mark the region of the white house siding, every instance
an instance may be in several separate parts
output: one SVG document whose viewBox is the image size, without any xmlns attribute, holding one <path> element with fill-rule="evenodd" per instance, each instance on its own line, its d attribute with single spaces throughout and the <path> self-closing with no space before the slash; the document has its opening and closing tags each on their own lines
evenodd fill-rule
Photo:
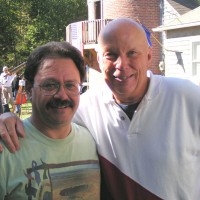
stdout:
<svg viewBox="0 0 200 200">
<path fill-rule="evenodd" d="M 165 50 L 165 75 L 168 76 L 172 76 L 185 78 L 189 73 L 189 69 L 191 66 L 189 60 L 190 56 L 191 57 L 189 49 L 190 44 L 189 46 L 190 41 L 188 39 L 184 38 L 175 38 L 171 39 L 168 39 L 166 42 L 166 49 L 168 49 L 168 51 Z M 180 54 L 182 55 L 183 63 L 185 69 L 185 73 L 181 65 L 177 64 L 178 62 L 178 60 L 175 51 L 179 51 L 184 53 Z"/>
<path fill-rule="evenodd" d="M 87 2 L 88 8 L 88 20 L 94 20 L 95 18 L 95 3 L 94 2 L 96 1 L 92 0 L 88 0 Z"/>
<path fill-rule="evenodd" d="M 194 78 L 192 72 L 192 43 L 198 41 L 200 41 L 200 35 L 195 35 L 197 36 L 180 37 L 174 38 L 168 38 L 166 41 L 166 46 L 165 46 L 168 51 L 165 50 L 165 74 L 166 76 L 170 76 L 184 78 L 190 79 L 192 80 Z M 178 51 L 182 52 L 182 57 L 185 70 L 185 73 L 181 65 L 177 64 L 178 61 L 175 52 L 171 52 L 173 51 Z"/>
<path fill-rule="evenodd" d="M 82 41 L 82 36 L 83 35 L 79 34 L 80 30 L 82 30 L 82 23 L 80 22 L 76 22 L 78 23 L 72 23 L 66 27 L 66 41 L 70 42 L 70 43 L 81 51 L 83 50 Z"/>
<path fill-rule="evenodd" d="M 163 7 L 162 10 L 162 25 L 164 25 L 168 24 L 181 15 L 171 6 L 167 0 L 165 0 L 163 1 L 164 5 L 160 5 Z M 162 33 L 162 43 L 164 47 L 167 45 L 166 40 L 166 33 L 164 30 Z M 163 51 L 164 53 L 164 48 Z M 164 54 L 166 54 L 165 52 Z"/>
</svg>

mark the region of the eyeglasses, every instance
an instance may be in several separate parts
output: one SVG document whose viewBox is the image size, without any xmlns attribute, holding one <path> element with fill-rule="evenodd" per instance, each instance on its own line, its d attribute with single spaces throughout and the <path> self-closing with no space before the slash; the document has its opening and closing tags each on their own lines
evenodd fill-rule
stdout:
<svg viewBox="0 0 200 200">
<path fill-rule="evenodd" d="M 61 84 L 57 82 L 48 82 L 41 84 L 34 84 L 34 87 L 40 87 L 40 89 L 45 96 L 52 96 L 56 94 L 57 94 L 60 89 L 61 86 L 63 86 L 65 90 L 65 91 L 67 94 L 75 96 L 80 94 L 81 93 L 82 85 L 79 83 L 75 81 L 69 81 L 62 84 Z"/>
</svg>

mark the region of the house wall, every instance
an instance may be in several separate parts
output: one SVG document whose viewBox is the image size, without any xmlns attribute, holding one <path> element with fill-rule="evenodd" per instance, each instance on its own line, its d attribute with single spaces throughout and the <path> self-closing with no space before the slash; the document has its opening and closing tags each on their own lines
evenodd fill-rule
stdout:
<svg viewBox="0 0 200 200">
<path fill-rule="evenodd" d="M 192 44 L 195 42 L 200 41 L 200 27 L 190 27 L 192 28 L 179 29 L 175 30 L 167 31 L 167 35 L 165 48 L 165 75 L 168 76 L 178 77 L 182 78 L 186 78 L 192 80 L 193 80 L 194 77 L 192 71 L 192 57 L 193 51 Z M 181 53 L 182 57 L 182 60 L 185 71 L 184 71 L 182 66 L 180 64 L 176 64 L 178 63 L 177 55 L 176 57 L 175 51 L 183 52 Z"/>
<path fill-rule="evenodd" d="M 179 16 L 181 15 L 171 6 L 171 5 L 167 0 L 163 0 L 163 2 L 162 0 L 160 5 L 161 13 L 161 25 L 165 25 L 169 23 Z M 159 41 L 162 47 L 161 48 L 161 57 L 160 61 L 163 63 L 165 63 L 165 57 L 166 59 L 164 48 L 167 44 L 166 43 L 166 32 L 161 32 L 160 35 L 160 39 Z M 161 65 L 162 69 L 160 70 L 164 70 L 163 65 Z M 165 71 L 162 73 L 165 74 Z"/>
<path fill-rule="evenodd" d="M 156 0 L 150 0 L 152 1 L 146 0 L 104 0 L 102 1 L 103 5 L 103 18 L 106 19 L 113 19 L 121 17 L 126 17 L 140 20 L 141 24 L 142 22 L 151 32 L 151 29 L 160 25 L 160 1 Z M 161 40 L 160 39 L 160 33 L 153 33 L 152 37 L 151 38 L 153 46 L 153 52 L 151 70 L 154 73 L 160 73 L 159 68 L 159 63 L 161 59 L 161 48 L 157 41 Z"/>
<path fill-rule="evenodd" d="M 88 9 L 88 20 L 94 20 L 95 18 L 95 2 L 93 0 L 89 0 L 87 1 Z"/>
<path fill-rule="evenodd" d="M 100 3 L 101 4 L 101 2 L 100 2 L 101 0 L 87 0 L 88 10 L 88 20 L 100 19 L 102 17 L 98 16 L 101 15 L 101 6 L 98 8 L 96 4 L 96 3 Z"/>
</svg>

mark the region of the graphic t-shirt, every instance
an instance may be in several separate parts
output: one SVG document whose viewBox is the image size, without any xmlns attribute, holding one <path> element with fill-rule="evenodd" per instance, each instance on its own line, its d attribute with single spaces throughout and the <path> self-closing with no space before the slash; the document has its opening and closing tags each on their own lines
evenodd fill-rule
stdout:
<svg viewBox="0 0 200 200">
<path fill-rule="evenodd" d="M 72 132 L 64 139 L 52 139 L 39 132 L 27 119 L 24 122 L 26 137 L 20 140 L 20 150 L 14 154 L 9 153 L 6 147 L 1 155 L 0 153 L 0 199 L 19 200 L 30 199 L 34 200 L 39 199 L 57 200 L 64 199 L 85 199 L 87 200 L 100 199 L 99 195 L 100 179 L 99 165 L 97 156 L 95 143 L 88 130 L 75 124 L 72 124 Z"/>
</svg>

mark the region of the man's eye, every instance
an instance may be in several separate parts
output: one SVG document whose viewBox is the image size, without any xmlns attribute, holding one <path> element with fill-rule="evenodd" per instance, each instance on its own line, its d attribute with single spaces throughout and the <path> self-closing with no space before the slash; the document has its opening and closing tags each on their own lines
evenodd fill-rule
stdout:
<svg viewBox="0 0 200 200">
<path fill-rule="evenodd" d="M 42 87 L 44 90 L 51 91 L 57 88 L 57 84 L 45 84 L 43 85 L 42 86 Z"/>
<path fill-rule="evenodd" d="M 127 55 L 128 55 L 128 57 L 134 56 L 136 53 L 135 51 L 129 51 Z"/>
<path fill-rule="evenodd" d="M 117 57 L 117 55 L 113 53 L 106 53 L 104 56 L 105 58 L 111 60 L 115 60 Z"/>
<path fill-rule="evenodd" d="M 77 88 L 75 84 L 71 83 L 65 83 L 65 88 L 67 88 L 69 90 L 76 90 Z"/>
</svg>

